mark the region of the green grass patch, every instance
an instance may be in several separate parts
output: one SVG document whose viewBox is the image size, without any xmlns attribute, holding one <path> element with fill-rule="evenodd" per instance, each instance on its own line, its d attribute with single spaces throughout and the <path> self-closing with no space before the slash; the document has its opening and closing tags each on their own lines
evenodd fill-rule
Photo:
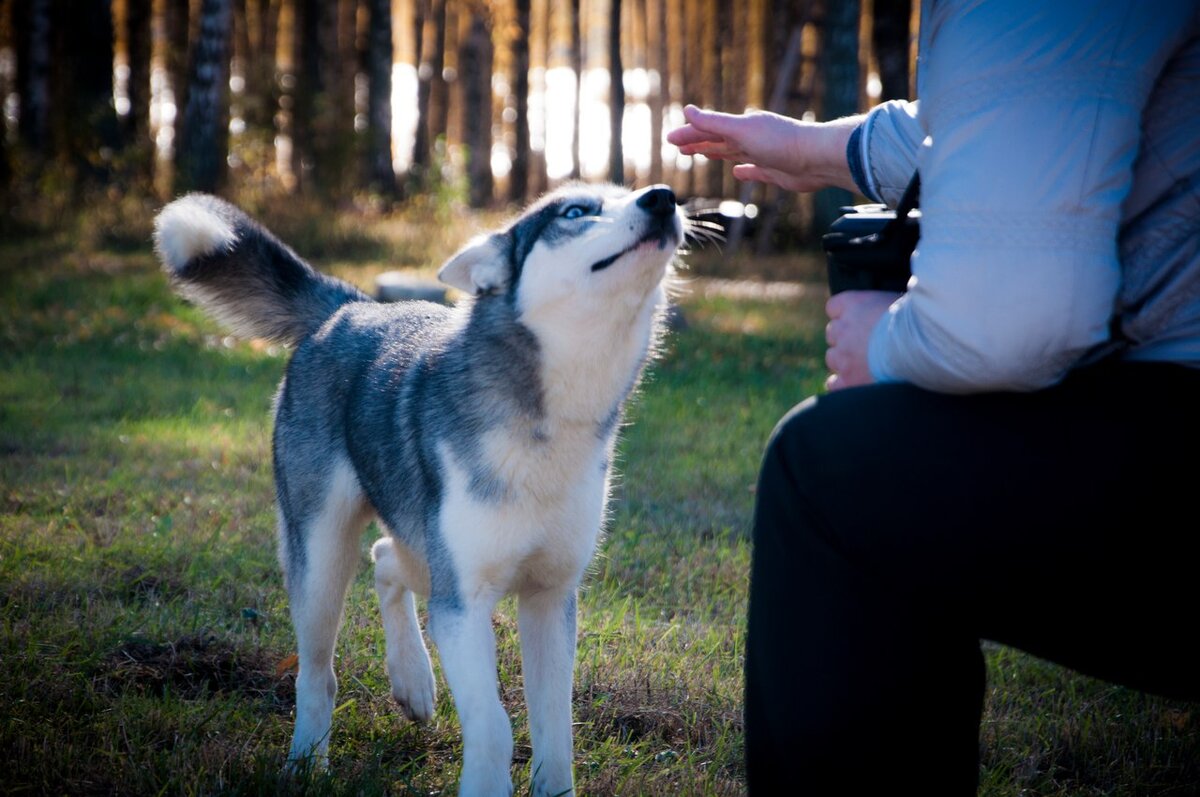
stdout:
<svg viewBox="0 0 1200 797">
<path fill-rule="evenodd" d="M 279 774 L 291 731 L 294 705 L 293 637 L 275 554 L 269 407 L 285 362 L 283 352 L 233 338 L 170 294 L 149 250 L 147 221 L 123 222 L 110 212 L 91 222 L 0 241 L 0 744 L 4 791 L 32 793 L 211 794 L 453 794 L 461 751 L 458 723 L 441 677 L 436 717 L 427 727 L 407 724 L 391 704 L 367 554 L 378 528 L 366 535 L 338 651 L 339 694 L 329 772 L 285 782 Z M 671 334 L 629 412 L 621 443 L 609 530 L 582 592 L 575 702 L 578 783 L 582 794 L 742 794 L 741 668 L 749 552 L 746 536 L 761 448 L 779 416 L 823 383 L 823 294 L 818 283 L 793 295 L 753 297 L 700 290 L 699 282 L 681 298 L 688 324 Z M 990 682 L 983 734 L 982 795 L 1193 795 L 1200 780 L 1200 716 L 1187 704 L 1170 703 L 1085 678 L 1011 650 L 987 648 Z M 304 235 L 297 249 L 368 290 L 375 273 L 398 264 L 430 273 L 465 237 L 495 220 L 471 217 L 460 239 L 422 213 L 377 219 L 338 218 L 327 234 L 302 208 L 274 209 L 280 225 Z M 515 724 L 517 793 L 527 793 L 529 749 L 513 604 L 505 600 L 496 614 L 502 696 Z M 727 275 L 698 263 L 694 274 Z"/>
</svg>

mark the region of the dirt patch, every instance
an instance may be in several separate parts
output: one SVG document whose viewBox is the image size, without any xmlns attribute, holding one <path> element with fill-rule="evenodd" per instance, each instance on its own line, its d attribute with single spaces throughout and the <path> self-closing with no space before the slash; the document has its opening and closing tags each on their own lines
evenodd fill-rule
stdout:
<svg viewBox="0 0 1200 797">
<path fill-rule="evenodd" d="M 285 712 L 294 702 L 294 678 L 289 674 L 276 674 L 275 657 L 264 652 L 242 650 L 213 633 L 203 631 L 168 642 L 159 642 L 142 638 L 127 639 L 103 661 L 98 677 L 99 685 L 108 693 L 118 693 L 130 690 L 163 697 L 169 694 L 186 699 L 200 699 L 216 694 L 241 694 L 275 703 Z"/>
<path fill-rule="evenodd" d="M 706 747 L 714 743 L 717 729 L 726 728 L 736 733 L 741 731 L 741 714 L 728 707 L 723 708 L 713 702 L 711 695 L 691 692 L 685 688 L 672 688 L 632 680 L 621 683 L 591 683 L 583 685 L 575 694 L 576 720 L 596 738 L 619 739 L 632 745 L 644 742 L 672 746 Z"/>
</svg>

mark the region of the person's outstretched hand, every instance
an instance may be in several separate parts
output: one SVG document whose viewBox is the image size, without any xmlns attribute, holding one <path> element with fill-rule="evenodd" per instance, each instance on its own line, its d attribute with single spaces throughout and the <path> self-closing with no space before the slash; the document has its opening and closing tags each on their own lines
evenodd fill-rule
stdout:
<svg viewBox="0 0 1200 797">
<path fill-rule="evenodd" d="M 669 132 L 666 139 L 686 155 L 697 155 L 734 162 L 733 174 L 737 179 L 770 183 L 790 191 L 809 192 L 832 186 L 856 190 L 846 159 L 846 147 L 849 135 L 862 117 L 853 117 L 826 123 L 806 122 L 766 111 L 748 111 L 743 114 L 730 114 L 700 109 L 689 104 L 684 110 L 686 124 Z"/>
</svg>

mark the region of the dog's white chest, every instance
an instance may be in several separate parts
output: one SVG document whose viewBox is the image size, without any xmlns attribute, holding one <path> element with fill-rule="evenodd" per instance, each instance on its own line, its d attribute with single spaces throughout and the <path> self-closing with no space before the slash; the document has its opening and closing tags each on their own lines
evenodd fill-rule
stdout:
<svg viewBox="0 0 1200 797">
<path fill-rule="evenodd" d="M 544 442 L 514 441 L 505 433 L 486 434 L 481 440 L 482 458 L 503 488 L 485 497 L 472 489 L 470 472 L 446 449 L 442 450 L 444 486 L 439 528 L 464 590 L 494 588 L 505 592 L 578 581 L 591 556 L 600 530 L 608 490 L 605 443 L 591 431 L 578 430 Z"/>
</svg>

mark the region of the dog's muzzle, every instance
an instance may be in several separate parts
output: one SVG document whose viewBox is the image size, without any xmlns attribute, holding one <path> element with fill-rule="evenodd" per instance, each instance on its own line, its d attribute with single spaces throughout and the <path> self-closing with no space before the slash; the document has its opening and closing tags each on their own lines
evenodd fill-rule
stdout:
<svg viewBox="0 0 1200 797">
<path fill-rule="evenodd" d="M 679 223 L 676 216 L 677 199 L 672 190 L 664 186 L 657 186 L 645 190 L 636 201 L 636 206 L 646 212 L 649 217 L 645 233 L 631 246 L 613 255 L 596 262 L 591 267 L 592 272 L 600 271 L 613 264 L 617 259 L 647 242 L 656 241 L 660 249 L 677 244 L 680 233 Z"/>
</svg>

